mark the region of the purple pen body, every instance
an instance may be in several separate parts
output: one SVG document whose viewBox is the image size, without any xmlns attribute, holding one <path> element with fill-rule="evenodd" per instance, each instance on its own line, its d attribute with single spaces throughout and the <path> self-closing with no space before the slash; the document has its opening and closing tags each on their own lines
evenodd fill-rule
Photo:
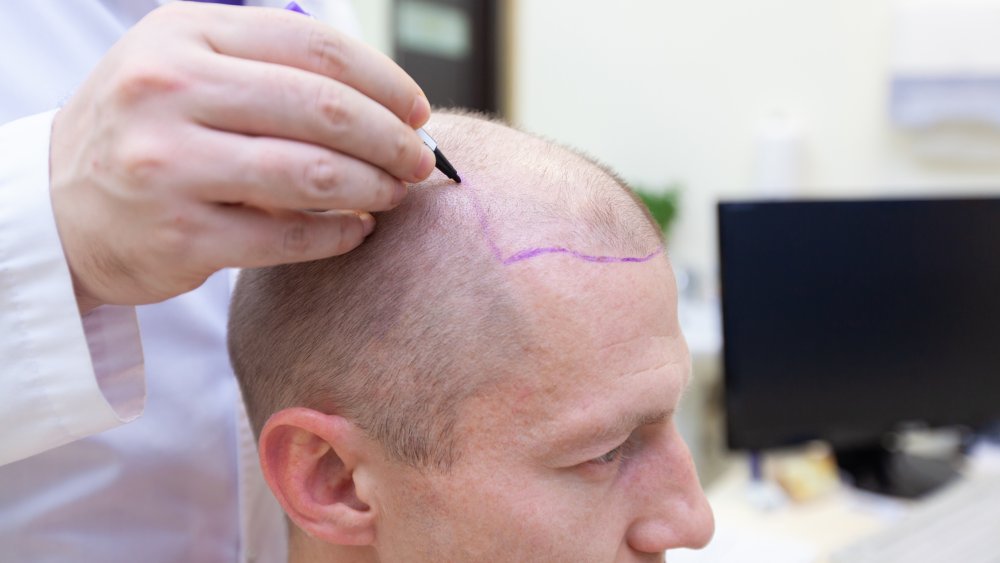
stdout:
<svg viewBox="0 0 1000 563">
<path fill-rule="evenodd" d="M 294 1 L 293 1 L 285 6 L 285 9 L 297 12 L 304 15 L 311 16 L 305 10 Z"/>
</svg>

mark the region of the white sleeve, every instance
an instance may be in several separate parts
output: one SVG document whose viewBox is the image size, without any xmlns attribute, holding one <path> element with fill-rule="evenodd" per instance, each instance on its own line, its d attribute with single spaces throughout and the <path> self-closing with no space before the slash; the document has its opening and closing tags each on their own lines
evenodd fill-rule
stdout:
<svg viewBox="0 0 1000 563">
<path fill-rule="evenodd" d="M 0 127 L 0 464 L 12 462 L 121 424 L 137 417 L 144 407 L 145 389 L 141 347 L 134 307 L 99 307 L 82 318 L 78 312 L 70 275 L 54 219 L 49 191 L 49 139 L 54 111 L 21 119 Z"/>
</svg>

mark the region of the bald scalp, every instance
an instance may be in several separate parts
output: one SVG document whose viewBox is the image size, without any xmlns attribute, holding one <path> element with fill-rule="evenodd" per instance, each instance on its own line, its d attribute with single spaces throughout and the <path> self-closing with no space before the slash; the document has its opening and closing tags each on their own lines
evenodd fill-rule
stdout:
<svg viewBox="0 0 1000 563">
<path fill-rule="evenodd" d="M 401 206 L 377 216 L 377 229 L 359 248 L 343 256 L 312 262 L 243 271 L 233 296 L 229 324 L 229 353 L 256 433 L 271 414 L 286 407 L 302 406 L 347 417 L 382 445 L 389 457 L 416 466 L 448 468 L 461 452 L 451 435 L 464 400 L 475 394 L 489 391 L 490 382 L 523 375 L 529 370 L 534 328 L 530 309 L 511 273 L 524 265 L 510 257 L 525 256 L 557 269 L 568 260 L 603 258 L 603 262 L 650 256 L 662 248 L 661 233 L 641 202 L 608 170 L 573 151 L 472 114 L 437 113 L 428 129 L 464 178 L 460 186 L 437 175 L 415 187 Z"/>
</svg>

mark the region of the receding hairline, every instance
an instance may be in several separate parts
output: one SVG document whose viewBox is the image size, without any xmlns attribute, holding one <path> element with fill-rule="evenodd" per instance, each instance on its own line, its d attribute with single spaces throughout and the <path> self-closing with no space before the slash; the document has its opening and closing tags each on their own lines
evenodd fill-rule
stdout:
<svg viewBox="0 0 1000 563">
<path fill-rule="evenodd" d="M 463 164 L 492 166 L 498 161 L 510 163 L 510 168 L 493 171 L 494 180 L 498 181 L 503 174 L 515 175 L 516 156 L 526 157 L 526 160 L 550 164 L 553 159 L 563 166 L 579 171 L 578 177 L 587 179 L 592 185 L 600 187 L 612 187 L 615 194 L 623 194 L 642 216 L 650 230 L 661 243 L 663 235 L 659 225 L 645 204 L 624 178 L 603 161 L 580 149 L 560 142 L 540 134 L 529 132 L 511 125 L 492 115 L 460 109 L 435 109 L 432 119 L 425 127 L 438 143 L 440 149 L 447 155 L 451 155 L 461 176 Z M 504 140 L 487 145 L 474 145 L 472 141 L 489 135 L 496 135 Z M 442 181 L 435 171 L 429 179 L 415 185 L 417 189 L 429 184 L 435 184 Z M 493 152 L 497 146 L 500 150 L 500 155 Z M 598 172 L 596 176 L 585 172 Z"/>
<path fill-rule="evenodd" d="M 487 133 L 502 136 L 514 141 L 518 139 L 542 146 L 550 152 L 544 156 L 560 156 L 564 164 L 571 163 L 575 160 L 582 164 L 592 167 L 598 171 L 610 182 L 632 195 L 634 194 L 624 179 L 605 163 L 587 152 L 543 135 L 527 131 L 507 123 L 495 116 L 483 113 L 460 109 L 435 109 L 432 120 L 424 127 L 437 141 L 440 149 L 448 154 L 451 147 L 466 145 L 464 137 Z M 508 149 L 520 144 L 515 142 L 507 146 Z M 637 203 L 642 204 L 641 200 L 636 199 Z"/>
<path fill-rule="evenodd" d="M 413 393 L 401 388 L 422 382 L 421 369 L 439 363 L 444 379 L 467 370 L 461 362 L 492 362 L 504 356 L 504 350 L 524 350 L 524 338 L 508 327 L 519 313 L 506 305 L 504 292 L 522 290 L 504 286 L 504 267 L 487 253 L 469 195 L 477 186 L 453 184 L 436 175 L 417 186 L 398 209 L 377 215 L 377 230 L 360 248 L 342 257 L 248 272 L 246 284 L 241 278 L 234 304 L 234 360 L 247 399 L 258 432 L 269 415 L 285 407 L 323 404 L 316 397 L 330 393 L 330 409 L 343 408 L 342 404 L 361 401 L 352 411 L 370 419 L 361 424 L 399 458 L 412 454 L 411 444 L 431 444 L 408 459 L 445 465 L 455 458 L 446 437 L 454 423 L 449 415 L 475 387 L 473 379 L 439 383 L 454 401 L 438 406 L 429 386 Z M 628 244 L 647 247 L 659 241 L 659 228 L 624 182 L 603 165 L 581 153 L 469 113 L 439 112 L 428 130 L 459 170 L 486 177 L 497 208 L 496 224 L 507 226 L 505 213 L 520 204 L 517 195 L 531 196 L 524 203 L 529 219 L 556 212 L 556 222 L 580 218 L 591 207 L 598 207 L 594 221 L 613 236 L 638 237 Z M 479 292 L 472 301 L 495 307 L 476 319 L 453 318 L 446 305 L 463 292 Z M 506 182 L 516 158 L 524 158 L 551 191 L 543 192 Z M 406 361 L 385 352 L 378 326 L 413 327 L 389 335 Z M 435 357 L 445 347 L 460 351 L 463 340 L 479 358 Z M 397 396 L 386 400 L 368 395 L 378 386 L 399 387 Z M 392 420 L 417 413 L 440 420 Z M 423 437 L 407 434 L 406 427 L 416 427 L 424 421 Z M 551 197 L 558 205 L 551 208 L 538 201 L 541 196 Z M 622 232 L 632 225 L 616 220 L 629 216 L 637 233 Z M 353 391 L 332 380 L 346 377 Z M 379 381 L 361 386 L 353 381 L 359 378 Z M 582 234 L 595 225 L 579 221 Z M 584 236 L 578 243 L 583 251 L 591 241 Z M 457 226 L 442 220 L 445 215 L 462 223 Z M 297 377 L 297 385 L 274 379 Z M 562 209 L 563 199 L 574 203 L 571 209 Z M 611 210 L 604 209 L 609 200 L 617 203 Z M 417 317 L 400 319 L 400 311 Z M 530 229 L 542 230 L 529 220 Z"/>
</svg>

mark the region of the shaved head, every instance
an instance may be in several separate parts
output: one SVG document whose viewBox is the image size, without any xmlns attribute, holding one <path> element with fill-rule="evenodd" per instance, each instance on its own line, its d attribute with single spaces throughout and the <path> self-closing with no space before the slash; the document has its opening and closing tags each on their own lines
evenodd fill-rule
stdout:
<svg viewBox="0 0 1000 563">
<path fill-rule="evenodd" d="M 243 271 L 234 295 L 229 326 L 229 350 L 256 432 L 274 412 L 297 405 L 346 417 L 382 445 L 390 457 L 414 466 L 449 467 L 462 453 L 451 435 L 467 398 L 487 392 L 507 379 L 523 377 L 539 356 L 537 310 L 525 296 L 535 278 L 583 261 L 595 268 L 608 268 L 608 264 L 662 259 L 661 233 L 647 211 L 619 179 L 591 160 L 547 141 L 474 115 L 437 113 L 428 128 L 465 180 L 460 186 L 437 175 L 410 188 L 410 194 L 397 209 L 376 215 L 377 228 L 362 246 L 346 255 L 314 262 Z"/>
</svg>

